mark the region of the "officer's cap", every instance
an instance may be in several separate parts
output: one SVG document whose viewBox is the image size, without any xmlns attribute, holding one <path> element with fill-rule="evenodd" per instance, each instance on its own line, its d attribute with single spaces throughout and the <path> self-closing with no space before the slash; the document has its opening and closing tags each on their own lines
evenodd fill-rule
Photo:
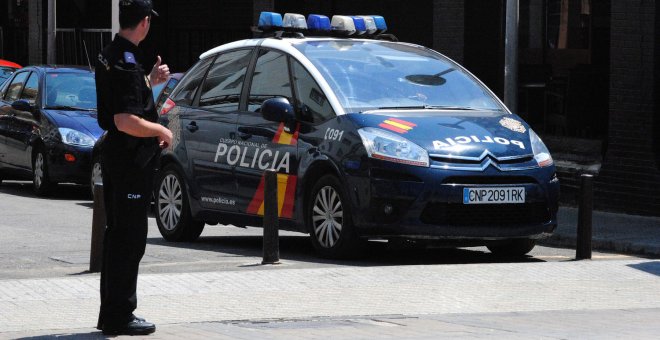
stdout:
<svg viewBox="0 0 660 340">
<path fill-rule="evenodd" d="M 151 15 L 158 16 L 158 14 L 153 8 L 153 4 L 151 0 L 119 0 L 119 15 L 124 18 L 126 22 L 137 23 L 145 17 Z"/>
</svg>

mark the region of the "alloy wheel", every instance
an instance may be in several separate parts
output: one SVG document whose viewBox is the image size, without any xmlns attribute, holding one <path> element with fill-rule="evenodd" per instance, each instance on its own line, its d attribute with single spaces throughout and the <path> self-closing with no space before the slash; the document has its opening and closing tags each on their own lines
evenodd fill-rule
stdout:
<svg viewBox="0 0 660 340">
<path fill-rule="evenodd" d="M 175 229 L 180 220 L 182 209 L 182 192 L 181 185 L 177 177 L 173 174 L 168 174 L 161 182 L 158 195 L 158 212 L 161 223 L 166 230 L 171 231 Z"/>
<path fill-rule="evenodd" d="M 312 209 L 312 221 L 315 235 L 320 245 L 326 248 L 332 248 L 337 242 L 341 234 L 343 222 L 343 214 L 344 210 L 342 204 L 341 199 L 337 191 L 331 186 L 325 186 L 318 191 Z"/>
<path fill-rule="evenodd" d="M 35 160 L 34 169 L 34 182 L 36 187 L 38 188 L 42 187 L 43 183 L 44 175 L 44 157 L 43 155 L 40 151 L 36 156 Z"/>
</svg>

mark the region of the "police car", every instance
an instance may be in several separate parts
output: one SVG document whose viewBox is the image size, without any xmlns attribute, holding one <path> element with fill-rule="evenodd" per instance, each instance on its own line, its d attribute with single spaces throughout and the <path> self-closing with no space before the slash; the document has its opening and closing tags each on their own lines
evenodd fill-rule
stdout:
<svg viewBox="0 0 660 340">
<path fill-rule="evenodd" d="M 458 244 L 487 245 L 493 253 L 524 255 L 534 247 L 536 240 L 549 234 L 556 228 L 559 185 L 551 155 L 537 134 L 519 117 L 509 111 L 486 86 L 457 63 L 426 47 L 400 42 L 385 33 L 386 21 L 380 16 L 333 16 L 312 15 L 261 13 L 259 28 L 265 37 L 232 42 L 207 51 L 183 77 L 159 112 L 168 116 L 174 142 L 163 154 L 155 189 L 156 217 L 160 232 L 168 241 L 196 240 L 206 224 L 261 225 L 264 208 L 264 170 L 277 170 L 280 228 L 310 233 L 313 245 L 321 256 L 341 257 L 358 251 L 365 239 L 449 240 Z"/>
</svg>

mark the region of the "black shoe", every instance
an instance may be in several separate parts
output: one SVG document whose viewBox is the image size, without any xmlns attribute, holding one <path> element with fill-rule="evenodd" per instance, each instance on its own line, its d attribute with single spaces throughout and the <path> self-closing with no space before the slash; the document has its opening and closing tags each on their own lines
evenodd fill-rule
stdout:
<svg viewBox="0 0 660 340">
<path fill-rule="evenodd" d="M 154 324 L 146 321 L 137 317 L 133 317 L 133 319 L 127 323 L 123 325 L 116 327 L 107 327 L 105 324 L 102 331 L 104 335 L 147 335 L 155 332 L 156 328 Z"/>
</svg>

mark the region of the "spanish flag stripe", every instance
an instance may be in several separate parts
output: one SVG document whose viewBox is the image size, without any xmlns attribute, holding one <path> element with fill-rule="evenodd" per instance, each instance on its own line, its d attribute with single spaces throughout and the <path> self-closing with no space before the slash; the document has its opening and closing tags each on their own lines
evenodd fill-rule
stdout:
<svg viewBox="0 0 660 340">
<path fill-rule="evenodd" d="M 280 123 L 278 130 L 276 134 L 273 139 L 274 144 L 275 143 L 279 143 L 280 136 L 284 129 L 284 123 Z"/>
<path fill-rule="evenodd" d="M 260 177 L 262 178 L 261 179 L 259 185 L 254 195 L 252 200 L 248 206 L 247 211 L 247 213 L 253 214 L 257 214 L 260 209 L 261 211 L 264 198 L 265 175 L 265 174 Z"/>
<path fill-rule="evenodd" d="M 406 133 L 407 131 L 408 130 L 401 129 L 397 127 L 388 124 L 382 123 L 378 125 L 379 126 L 389 130 L 394 131 L 400 133 Z"/>
<path fill-rule="evenodd" d="M 299 132 L 299 128 L 300 124 L 298 123 L 295 130 L 290 144 L 293 145 L 297 145 L 297 143 Z"/>
<path fill-rule="evenodd" d="M 412 127 L 417 126 L 416 124 L 409 122 L 394 118 L 390 118 L 388 119 L 394 122 L 406 125 Z"/>
<path fill-rule="evenodd" d="M 297 176 L 289 175 L 288 182 L 286 186 L 286 194 L 284 198 L 284 202 L 281 213 L 281 217 L 287 218 L 291 218 L 292 216 L 293 209 L 295 197 L 295 192 L 297 180 Z"/>
<path fill-rule="evenodd" d="M 285 201 L 285 197 L 287 188 L 287 183 L 290 176 L 286 174 L 278 174 L 277 176 L 278 204 L 278 216 L 282 217 L 282 209 Z"/>
<path fill-rule="evenodd" d="M 283 131 L 282 132 L 280 135 L 278 142 L 278 144 L 290 145 L 291 144 L 292 136 L 294 136 L 290 133 Z"/>
<path fill-rule="evenodd" d="M 408 130 L 412 129 L 412 127 L 408 125 L 402 124 L 399 123 L 388 119 L 389 120 L 385 120 L 384 123 L 395 126 L 402 129 Z"/>
</svg>

